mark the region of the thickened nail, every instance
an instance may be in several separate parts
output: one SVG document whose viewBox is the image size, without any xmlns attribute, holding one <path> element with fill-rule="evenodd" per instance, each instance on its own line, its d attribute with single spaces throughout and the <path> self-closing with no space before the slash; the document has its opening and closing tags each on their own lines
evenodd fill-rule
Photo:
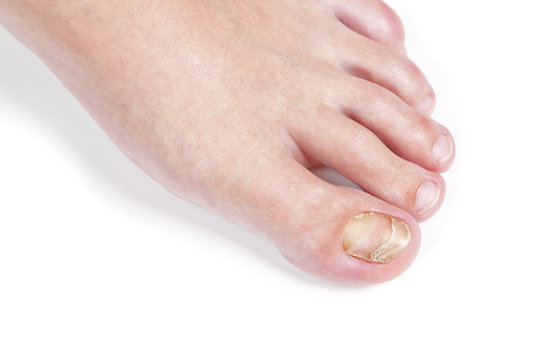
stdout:
<svg viewBox="0 0 540 360">
<path fill-rule="evenodd" d="M 389 262 L 397 256 L 406 248 L 410 241 L 411 235 L 410 231 L 406 223 L 402 220 L 385 215 L 370 212 L 368 213 L 362 213 L 352 218 L 345 226 L 343 233 L 343 246 L 345 251 L 350 255 L 357 258 L 371 262 L 385 264 Z"/>
</svg>

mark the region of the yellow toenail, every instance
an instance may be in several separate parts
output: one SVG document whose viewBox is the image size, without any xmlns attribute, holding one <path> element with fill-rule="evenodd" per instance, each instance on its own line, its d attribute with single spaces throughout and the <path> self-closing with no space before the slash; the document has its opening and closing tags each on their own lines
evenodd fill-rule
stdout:
<svg viewBox="0 0 540 360">
<path fill-rule="evenodd" d="M 353 217 L 346 225 L 343 232 L 343 246 L 345 251 L 351 256 L 371 262 L 386 264 L 392 260 L 404 250 L 410 242 L 411 234 L 407 224 L 402 220 L 388 216 L 369 212 L 370 213 L 363 213 Z"/>
</svg>

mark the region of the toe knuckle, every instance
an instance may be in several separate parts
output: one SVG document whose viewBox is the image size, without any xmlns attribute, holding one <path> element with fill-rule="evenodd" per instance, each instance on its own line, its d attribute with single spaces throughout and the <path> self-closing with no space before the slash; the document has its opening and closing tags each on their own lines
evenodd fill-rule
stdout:
<svg viewBox="0 0 540 360">
<path fill-rule="evenodd" d="M 423 149 L 423 152 L 429 153 L 433 143 L 433 139 L 436 135 L 438 131 L 434 122 L 430 118 L 420 114 L 413 112 L 408 116 L 407 121 L 409 125 L 407 130 L 411 137 L 412 142 L 419 148 Z"/>
<path fill-rule="evenodd" d="M 416 84 L 423 85 L 424 79 L 423 73 L 421 71 L 411 60 L 407 59 L 403 59 L 401 63 L 401 67 L 404 74 L 409 81 Z"/>
<path fill-rule="evenodd" d="M 429 87 L 427 80 L 421 70 L 410 59 L 404 57 L 400 58 L 395 60 L 397 61 L 393 64 L 396 74 L 401 78 L 404 85 L 411 93 L 417 96 L 423 96 L 428 91 Z"/>
<path fill-rule="evenodd" d="M 362 79 L 357 79 L 355 86 L 351 90 L 351 94 L 354 94 L 356 100 L 360 101 L 363 104 L 370 104 L 373 108 L 377 108 L 383 105 L 392 103 L 395 96 L 392 92 L 383 87 L 376 84 L 370 81 Z"/>
</svg>

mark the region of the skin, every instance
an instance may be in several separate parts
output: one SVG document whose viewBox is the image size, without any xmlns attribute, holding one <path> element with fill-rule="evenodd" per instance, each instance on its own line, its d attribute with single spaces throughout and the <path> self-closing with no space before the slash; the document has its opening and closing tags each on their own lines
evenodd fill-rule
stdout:
<svg viewBox="0 0 540 360">
<path fill-rule="evenodd" d="M 248 227 L 270 239 L 290 262 L 309 272 L 334 281 L 355 284 L 388 280 L 402 273 L 412 262 L 420 244 L 419 222 L 434 214 L 444 196 L 444 182 L 439 173 L 449 168 L 453 156 L 440 163 L 433 157 L 432 148 L 439 136 L 450 132 L 430 118 L 435 94 L 419 69 L 406 57 L 403 45 L 403 28 L 397 15 L 379 0 L 230 0 L 84 1 L 0 0 L 0 22 L 44 61 L 127 156 L 171 192 Z M 343 249 L 340 236 L 347 221 L 361 212 L 381 213 L 404 220 L 411 230 L 411 244 L 389 264 L 374 264 L 349 256 Z M 416 192 L 427 179 L 439 185 L 442 193 L 432 210 L 419 216 L 415 210 Z M 335 186 L 313 175 L 309 169 L 322 164 L 336 169 L 367 191 Z"/>
</svg>

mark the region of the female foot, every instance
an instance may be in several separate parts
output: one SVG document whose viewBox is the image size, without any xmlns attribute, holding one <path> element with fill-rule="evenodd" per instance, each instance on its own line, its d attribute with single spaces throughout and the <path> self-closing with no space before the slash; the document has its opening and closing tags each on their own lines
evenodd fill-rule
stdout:
<svg viewBox="0 0 540 360">
<path fill-rule="evenodd" d="M 450 132 L 429 117 L 434 107 L 434 92 L 418 68 L 404 55 L 402 26 L 394 12 L 379 0 L 205 0 L 103 2 L 91 4 L 87 2 L 10 1 L 0 0 L 0 21 L 48 64 L 126 155 L 174 194 L 220 213 L 270 238 L 288 260 L 305 270 L 325 278 L 348 283 L 377 282 L 393 278 L 408 268 L 419 248 L 420 234 L 417 222 L 432 216 L 441 204 L 445 185 L 439 173 L 448 168 L 454 155 Z M 312 174 L 308 169 L 320 164 L 335 168 L 367 192 L 330 184 Z"/>
</svg>

